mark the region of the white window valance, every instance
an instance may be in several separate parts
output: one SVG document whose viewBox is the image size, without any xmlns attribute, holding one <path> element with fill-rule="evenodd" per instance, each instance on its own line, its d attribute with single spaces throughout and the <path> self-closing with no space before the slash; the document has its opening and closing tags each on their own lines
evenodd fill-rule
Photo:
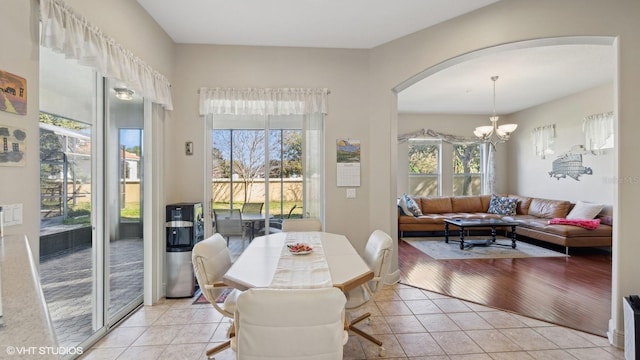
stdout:
<svg viewBox="0 0 640 360">
<path fill-rule="evenodd" d="M 583 127 L 583 131 L 585 135 L 585 150 L 598 152 L 605 149 L 614 147 L 614 127 L 613 118 L 614 120 L 613 112 L 607 112 L 598 114 L 590 115 L 584 118 Z"/>
<path fill-rule="evenodd" d="M 68 58 L 77 60 L 79 64 L 89 66 L 106 76 L 124 82 L 129 87 L 152 101 L 161 105 L 167 110 L 173 110 L 169 81 L 163 76 L 129 51 L 118 44 L 111 38 L 102 33 L 100 29 L 90 23 L 83 17 L 77 14 L 68 6 L 60 0 L 40 0 L 40 13 L 42 24 L 41 45 L 63 54 Z"/>
<path fill-rule="evenodd" d="M 329 89 L 279 88 L 239 88 L 201 88 L 199 92 L 200 96 L 199 107 L 200 115 L 220 114 L 235 115 L 294 115 L 319 114 L 328 114 L 327 107 Z"/>
<path fill-rule="evenodd" d="M 545 159 L 546 156 L 554 153 L 553 147 L 555 140 L 555 125 L 544 125 L 546 126 L 537 127 L 532 130 L 531 133 L 533 148 L 535 155 L 541 157 L 541 159 Z"/>
</svg>

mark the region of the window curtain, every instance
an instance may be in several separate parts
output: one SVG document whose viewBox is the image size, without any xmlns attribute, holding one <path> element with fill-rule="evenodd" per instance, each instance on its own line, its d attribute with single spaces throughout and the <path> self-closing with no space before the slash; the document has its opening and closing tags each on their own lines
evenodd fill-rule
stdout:
<svg viewBox="0 0 640 360">
<path fill-rule="evenodd" d="M 241 89 L 231 88 L 200 88 L 200 104 L 199 109 L 201 115 L 216 114 L 249 115 L 288 115 L 327 114 L 327 102 L 329 91 L 325 89 L 282 88 L 278 89 L 261 88 L 245 88 Z"/>
<path fill-rule="evenodd" d="M 606 113 L 596 114 L 585 117 L 583 123 L 583 131 L 585 135 L 585 146 L 586 150 L 600 152 L 604 149 L 613 147 L 614 126 L 613 119 L 613 112 Z"/>
<path fill-rule="evenodd" d="M 324 223 L 324 211 L 323 207 L 324 191 L 324 147 L 324 117 L 327 113 L 328 89 L 279 88 L 202 88 L 199 91 L 199 107 L 200 115 L 204 116 L 207 121 L 214 121 L 216 115 L 224 115 L 228 120 L 230 115 L 258 115 L 267 116 L 304 115 L 304 158 L 303 163 L 304 179 L 304 216 L 319 219 Z"/>
<path fill-rule="evenodd" d="M 105 76 L 124 82 L 130 88 L 140 93 L 146 98 L 163 106 L 165 110 L 173 110 L 170 89 L 170 84 L 167 79 L 129 51 L 121 46 L 113 39 L 103 34 L 101 30 L 76 13 L 61 0 L 40 0 L 40 13 L 42 26 L 41 37 L 41 45 L 63 54 L 69 59 L 76 59 L 79 64 L 91 67 Z"/>
<path fill-rule="evenodd" d="M 550 155 L 554 153 L 553 147 L 554 143 L 555 135 L 555 125 L 545 125 L 547 126 L 538 127 L 534 128 L 531 133 L 533 146 L 534 154 L 541 157 L 541 159 L 545 159 L 546 155 Z"/>
<path fill-rule="evenodd" d="M 495 190 L 495 185 L 496 177 L 495 173 L 496 169 L 495 164 L 495 152 L 496 150 L 494 145 L 490 143 L 484 145 L 483 159 L 484 169 L 484 174 L 483 189 L 482 194 L 493 194 Z"/>
</svg>

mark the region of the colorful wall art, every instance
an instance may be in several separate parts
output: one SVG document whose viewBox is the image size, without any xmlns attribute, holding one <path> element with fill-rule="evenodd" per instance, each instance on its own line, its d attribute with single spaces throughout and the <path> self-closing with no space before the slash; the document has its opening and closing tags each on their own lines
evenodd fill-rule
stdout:
<svg viewBox="0 0 640 360">
<path fill-rule="evenodd" d="M 5 71 L 0 70 L 0 110 L 25 116 L 27 107 L 27 89 L 26 80 L 23 78 Z"/>
<path fill-rule="evenodd" d="M 26 139 L 27 135 L 26 130 L 3 125 L 0 124 L 0 166 L 24 166 L 26 159 Z"/>
</svg>

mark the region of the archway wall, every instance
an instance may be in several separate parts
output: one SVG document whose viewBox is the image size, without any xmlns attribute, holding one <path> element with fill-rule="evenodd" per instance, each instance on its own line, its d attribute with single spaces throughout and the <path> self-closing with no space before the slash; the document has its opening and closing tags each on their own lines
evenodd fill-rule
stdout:
<svg viewBox="0 0 640 360">
<path fill-rule="evenodd" d="M 378 145 L 369 149 L 370 159 L 377 159 L 369 174 L 373 180 L 369 189 L 371 226 L 389 230 L 391 234 L 397 234 L 396 212 L 397 100 L 393 89 L 425 70 L 445 61 L 474 51 L 509 43 L 535 39 L 570 36 L 608 36 L 616 38 L 615 47 L 618 52 L 618 72 L 614 87 L 615 102 L 614 109 L 619 117 L 616 127 L 617 142 L 614 171 L 618 181 L 613 204 L 615 222 L 613 254 L 614 262 L 612 314 L 609 338 L 614 345 L 622 346 L 621 334 L 623 330 L 622 297 L 640 292 L 640 282 L 634 274 L 640 273 L 640 264 L 634 254 L 640 253 L 640 242 L 635 241 L 637 230 L 634 226 L 640 192 L 640 167 L 634 158 L 640 151 L 640 143 L 632 138 L 640 132 L 640 123 L 636 120 L 640 111 L 640 102 L 636 101 L 640 88 L 640 24 L 637 20 L 640 10 L 640 2 L 633 0 L 606 2 L 598 0 L 541 0 L 537 1 L 517 0 L 504 0 L 487 7 L 374 48 L 370 55 L 370 143 Z M 399 277 L 396 255 L 391 269 Z"/>
</svg>

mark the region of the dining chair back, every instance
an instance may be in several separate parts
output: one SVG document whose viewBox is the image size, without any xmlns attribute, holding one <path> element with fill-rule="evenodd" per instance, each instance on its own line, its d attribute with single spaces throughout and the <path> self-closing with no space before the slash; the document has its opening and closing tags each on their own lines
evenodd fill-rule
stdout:
<svg viewBox="0 0 640 360">
<path fill-rule="evenodd" d="M 252 288 L 242 293 L 238 298 L 235 318 L 236 336 L 232 341 L 232 348 L 236 351 L 238 360 L 279 359 L 295 359 L 338 360 L 343 358 L 343 345 L 348 341 L 348 334 L 345 330 L 345 313 L 344 308 L 346 301 L 345 295 L 336 287 L 329 288 L 301 289 Z"/>
<path fill-rule="evenodd" d="M 249 214 L 247 213 L 256 214 L 261 214 L 264 206 L 264 203 L 258 203 L 246 202 L 248 203 L 244 203 L 241 210 L 243 214 Z"/>
<path fill-rule="evenodd" d="M 214 209 L 214 216 L 216 232 L 227 238 L 227 247 L 229 244 L 230 236 L 241 236 L 242 242 L 242 248 L 244 249 L 246 230 L 242 222 L 242 215 L 239 209 Z"/>
<path fill-rule="evenodd" d="M 362 307 L 372 300 L 377 292 L 382 289 L 384 278 L 387 274 L 390 268 L 391 262 L 391 255 L 393 243 L 391 237 L 381 230 L 375 230 L 370 236 L 366 244 L 363 256 L 364 260 L 374 274 L 373 279 L 361 286 L 347 293 L 347 300 L 346 309 L 350 316 L 358 309 Z M 367 312 L 354 319 L 349 323 L 349 329 L 355 333 L 376 344 L 379 346 L 379 355 L 384 357 L 385 351 L 380 340 L 358 328 L 354 327 L 357 323 L 370 318 L 371 314 Z"/>
<path fill-rule="evenodd" d="M 216 233 L 210 237 L 197 243 L 192 250 L 192 262 L 195 274 L 200 290 L 209 303 L 221 314 L 229 319 L 233 319 L 235 313 L 237 298 L 241 291 L 228 287 L 222 280 L 223 276 L 232 264 L 231 257 L 224 238 L 220 234 Z M 229 340 L 211 349 L 207 350 L 207 357 L 208 357 L 230 346 L 231 341 Z M 226 298 L 220 304 L 215 301 L 223 292 L 227 292 Z M 231 324 L 227 332 L 227 338 L 230 338 L 234 335 L 233 324 Z"/>
<path fill-rule="evenodd" d="M 306 219 L 284 219 L 282 223 L 282 232 L 293 232 L 316 231 L 322 231 L 322 225 L 320 221 L 316 219 L 304 218 Z"/>
</svg>

